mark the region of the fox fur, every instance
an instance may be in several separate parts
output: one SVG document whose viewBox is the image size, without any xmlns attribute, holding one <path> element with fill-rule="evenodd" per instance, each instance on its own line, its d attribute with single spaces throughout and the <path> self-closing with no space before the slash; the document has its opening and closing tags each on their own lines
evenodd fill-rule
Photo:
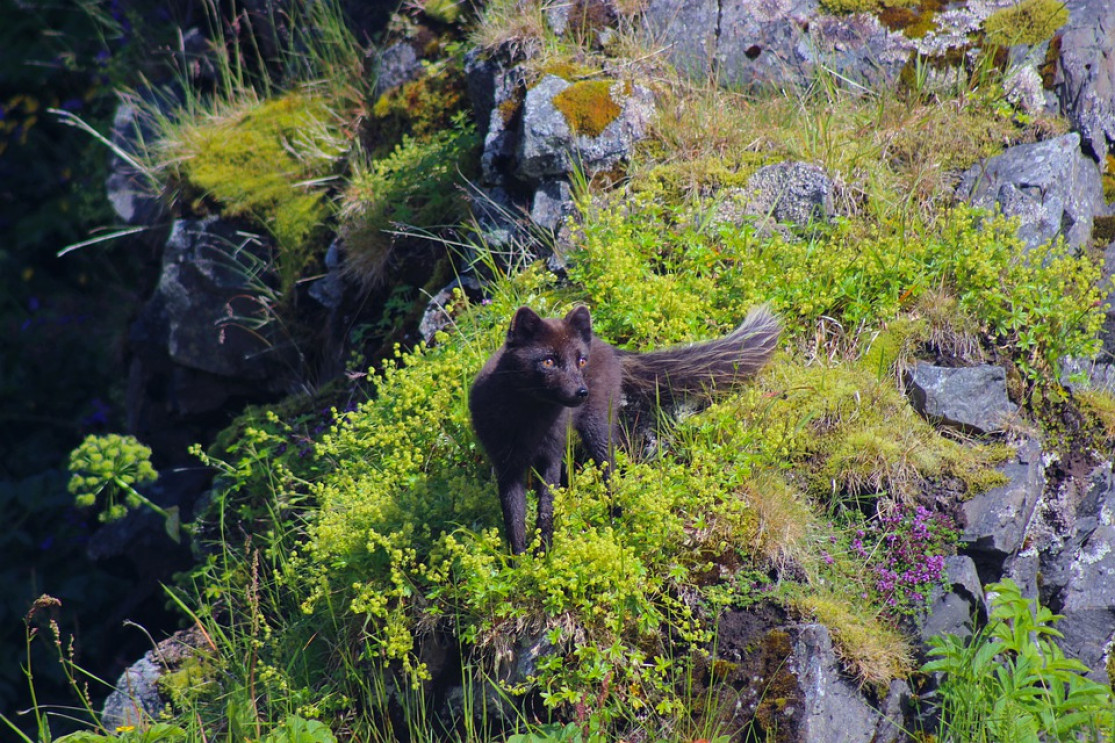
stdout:
<svg viewBox="0 0 1115 743">
<path fill-rule="evenodd" d="M 559 483 L 569 428 L 576 429 L 587 452 L 608 476 L 614 465 L 613 446 L 622 439 L 619 411 L 628 399 L 670 405 L 692 396 L 706 396 L 719 387 L 736 384 L 759 371 L 774 353 L 780 332 L 780 322 L 765 308 L 755 308 L 733 333 L 715 340 L 645 353 L 618 350 L 594 335 L 589 309 L 580 305 L 561 318 L 544 319 L 527 307 L 519 308 L 512 319 L 503 346 L 492 355 L 476 377 L 470 391 L 469 404 L 474 430 L 494 466 L 507 537 L 514 554 L 523 553 L 527 543 L 525 526 L 527 477 L 533 471 L 537 478 L 538 508 L 537 525 L 544 549 L 551 544 L 553 529 L 553 501 L 550 487 Z"/>
</svg>

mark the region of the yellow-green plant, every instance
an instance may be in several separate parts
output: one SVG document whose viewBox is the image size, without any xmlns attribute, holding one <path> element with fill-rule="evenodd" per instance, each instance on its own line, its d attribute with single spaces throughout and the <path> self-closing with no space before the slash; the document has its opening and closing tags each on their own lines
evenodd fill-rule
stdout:
<svg viewBox="0 0 1115 743">
<path fill-rule="evenodd" d="M 176 542 L 180 540 L 180 525 L 177 506 L 164 509 L 142 494 L 137 488 L 153 483 L 159 476 L 150 462 L 151 449 L 138 441 L 135 437 L 116 434 L 89 435 L 70 455 L 69 468 L 72 473 L 68 488 L 75 497 L 76 506 L 83 508 L 93 507 L 100 498 L 103 504 L 97 519 L 103 522 L 118 520 L 126 516 L 129 509 L 148 508 L 164 518 L 167 532 Z"/>
</svg>

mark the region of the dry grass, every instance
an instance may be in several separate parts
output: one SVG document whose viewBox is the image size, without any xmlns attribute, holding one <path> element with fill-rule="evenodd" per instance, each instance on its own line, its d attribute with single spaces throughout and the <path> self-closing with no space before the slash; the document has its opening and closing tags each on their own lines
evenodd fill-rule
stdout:
<svg viewBox="0 0 1115 743">
<path fill-rule="evenodd" d="M 656 89 L 658 110 L 650 142 L 632 169 L 633 181 L 647 170 L 667 164 L 680 170 L 700 168 L 706 162 L 756 163 L 798 160 L 822 166 L 835 181 L 838 211 L 850 216 L 867 216 L 879 219 L 915 216 L 926 222 L 943 202 L 950 200 L 959 174 L 966 168 L 1012 144 L 1040 139 L 1059 131 L 1061 126 L 1041 118 L 1022 125 L 979 98 L 963 94 L 949 100 L 921 100 L 887 91 L 870 93 L 854 92 L 819 84 L 803 90 L 749 94 L 727 91 L 710 84 L 695 85 L 677 76 L 659 79 Z M 704 181 L 698 174 L 691 179 L 695 184 Z"/>
<path fill-rule="evenodd" d="M 903 635 L 876 615 L 862 613 L 871 606 L 865 601 L 857 601 L 847 595 L 845 585 L 843 593 L 837 593 L 837 587 L 810 586 L 808 594 L 803 592 L 788 599 L 788 606 L 806 620 L 819 622 L 827 627 L 831 633 L 836 654 L 846 669 L 860 684 L 885 687 L 891 680 L 907 676 L 913 666 L 912 650 Z"/>
</svg>

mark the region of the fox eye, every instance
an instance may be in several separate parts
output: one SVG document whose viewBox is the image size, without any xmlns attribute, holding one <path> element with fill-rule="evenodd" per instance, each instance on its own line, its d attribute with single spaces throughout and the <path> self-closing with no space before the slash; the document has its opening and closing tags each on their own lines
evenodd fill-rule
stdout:
<svg viewBox="0 0 1115 743">
<path fill-rule="evenodd" d="M 587 363 L 587 358 L 582 356 L 578 358 L 578 366 L 579 368 L 583 368 Z"/>
<path fill-rule="evenodd" d="M 556 363 L 554 357 L 544 357 L 541 362 L 541 366 L 546 369 L 550 369 L 554 367 Z"/>
</svg>

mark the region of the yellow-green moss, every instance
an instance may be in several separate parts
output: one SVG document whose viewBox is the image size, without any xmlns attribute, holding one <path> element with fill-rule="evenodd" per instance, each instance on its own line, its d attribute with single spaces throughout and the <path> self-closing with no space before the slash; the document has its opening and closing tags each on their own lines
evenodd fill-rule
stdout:
<svg viewBox="0 0 1115 743">
<path fill-rule="evenodd" d="M 863 683 L 884 687 L 893 679 L 907 677 L 913 665 L 913 657 L 908 642 L 899 630 L 882 621 L 867 602 L 852 600 L 836 586 L 824 587 L 813 585 L 809 593 L 796 588 L 787 602 L 791 608 L 808 619 L 824 624 L 830 631 L 836 653 L 849 671 Z"/>
<path fill-rule="evenodd" d="M 1105 159 L 1105 171 L 1102 176 L 1103 191 L 1105 199 L 1108 203 L 1115 202 L 1115 155 L 1108 154 Z M 1115 239 L 1114 235 L 1111 239 Z"/>
<path fill-rule="evenodd" d="M 988 44 L 1008 47 L 1020 44 L 1038 44 L 1051 38 L 1056 31 L 1068 21 L 1069 15 L 1067 8 L 1061 0 L 1023 0 L 1016 5 L 1000 10 L 990 15 L 984 22 L 983 26 Z"/>
<path fill-rule="evenodd" d="M 217 201 L 226 216 L 251 218 L 273 234 L 278 246 L 277 262 L 283 289 L 289 291 L 312 257 L 314 245 L 331 210 L 322 190 L 308 185 L 331 174 L 344 145 L 339 123 L 322 98 L 294 92 L 194 124 L 181 131 L 172 153 L 181 158 L 180 175 L 184 182 Z"/>
<path fill-rule="evenodd" d="M 599 136 L 620 114 L 622 109 L 613 98 L 611 91 L 615 81 L 609 80 L 587 80 L 574 83 L 554 97 L 553 103 L 563 115 L 574 133 L 590 137 Z"/>
<path fill-rule="evenodd" d="M 874 12 L 880 9 L 884 4 L 883 0 L 821 0 L 820 4 L 823 9 L 831 13 L 841 13 Z M 886 0 L 885 5 L 889 7 L 903 7 L 917 5 L 920 0 Z"/>
</svg>

